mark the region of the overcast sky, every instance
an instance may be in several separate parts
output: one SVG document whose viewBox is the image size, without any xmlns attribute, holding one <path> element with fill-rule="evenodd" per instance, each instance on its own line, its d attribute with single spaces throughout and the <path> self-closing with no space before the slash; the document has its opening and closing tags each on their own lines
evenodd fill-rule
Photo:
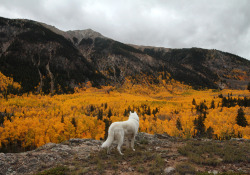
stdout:
<svg viewBox="0 0 250 175">
<path fill-rule="evenodd" d="M 23 18 L 30 19 L 46 23 L 65 31 L 70 30 L 78 30 L 91 28 L 110 38 L 126 43 L 141 45 L 159 46 L 169 48 L 183 48 L 198 47 L 210 49 L 217 49 L 235 54 L 250 60 L 250 0 L 122 0 L 27 0 L 0 0 L 0 16 L 10 18 Z"/>
</svg>

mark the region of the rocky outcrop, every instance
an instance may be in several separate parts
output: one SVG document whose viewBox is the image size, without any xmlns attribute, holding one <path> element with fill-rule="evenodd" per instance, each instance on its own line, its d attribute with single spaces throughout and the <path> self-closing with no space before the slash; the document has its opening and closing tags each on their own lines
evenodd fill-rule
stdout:
<svg viewBox="0 0 250 175">
<path fill-rule="evenodd" d="M 85 160 L 89 156 L 91 152 L 98 151 L 100 146 L 102 142 L 100 141 L 88 139 L 71 139 L 61 144 L 49 143 L 32 151 L 20 153 L 0 153 L 0 175 L 15 174 L 32 174 L 39 171 L 50 168 L 59 164 L 64 164 L 64 162 L 75 159 L 80 160 Z"/>
<path fill-rule="evenodd" d="M 50 143 L 44 145 L 32 151 L 17 153 L 0 153 L 0 175 L 14 175 L 33 174 L 59 166 L 67 167 L 69 169 L 68 174 L 74 173 L 91 174 L 112 174 L 116 173 L 121 174 L 149 173 L 146 167 L 149 166 L 151 171 L 160 173 L 169 174 L 188 172 L 207 172 L 216 174 L 222 172 L 235 172 L 248 173 L 250 172 L 250 168 L 247 162 L 249 159 L 248 149 L 250 141 L 246 139 L 233 139 L 230 141 L 216 141 L 209 139 L 192 139 L 186 140 L 178 138 L 172 137 L 166 134 L 157 134 L 153 135 L 145 133 L 140 133 L 136 136 L 135 147 L 136 151 L 134 152 L 129 148 L 123 147 L 124 151 L 124 155 L 120 156 L 116 150 L 117 149 L 112 149 L 111 154 L 107 155 L 105 150 L 100 149 L 102 141 L 90 139 L 71 139 L 60 144 Z M 200 165 L 191 155 L 182 156 L 191 148 L 187 147 L 186 149 L 178 150 L 178 148 L 182 148 L 189 143 L 202 147 L 199 148 L 209 151 L 208 147 L 205 145 L 214 145 L 212 152 L 204 154 L 204 158 L 210 161 Z M 219 157 L 215 157 L 214 159 L 210 159 L 209 155 L 213 155 L 217 148 L 225 147 L 223 146 L 229 146 L 233 149 L 237 149 L 240 155 L 244 151 L 245 155 L 244 160 L 240 160 L 238 156 L 233 162 L 232 159 L 225 161 Z M 160 172 L 157 168 L 151 167 L 148 161 L 152 162 L 158 162 L 161 169 Z M 227 158 L 234 154 L 228 151 Z M 244 148 L 245 150 L 238 150 L 239 148 Z M 139 164 L 133 164 L 138 161 Z M 104 166 L 107 170 L 105 171 Z"/>
</svg>

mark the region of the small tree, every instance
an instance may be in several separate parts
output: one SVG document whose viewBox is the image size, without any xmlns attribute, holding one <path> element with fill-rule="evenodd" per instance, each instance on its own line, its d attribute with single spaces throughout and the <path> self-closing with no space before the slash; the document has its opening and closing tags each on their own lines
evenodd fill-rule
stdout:
<svg viewBox="0 0 250 175">
<path fill-rule="evenodd" d="M 113 115 L 111 109 L 112 108 L 109 108 L 107 117 L 109 118 Z"/>
<path fill-rule="evenodd" d="M 239 126 L 246 127 L 248 124 L 247 120 L 246 120 L 244 111 L 241 107 L 239 110 L 238 108 L 238 113 L 236 119 L 236 121 Z"/>
<path fill-rule="evenodd" d="M 214 100 L 212 100 L 210 108 L 213 109 L 215 108 L 215 104 Z"/>
<path fill-rule="evenodd" d="M 110 124 L 111 126 L 111 121 L 108 119 L 104 119 L 105 127 L 105 133 L 104 138 L 105 140 L 108 136 L 108 132 Z"/>
<path fill-rule="evenodd" d="M 148 106 L 147 113 L 147 115 L 151 115 L 151 111 L 150 106 Z"/>
<path fill-rule="evenodd" d="M 77 126 L 76 119 L 73 117 L 71 121 L 72 125 L 76 128 Z"/>
<path fill-rule="evenodd" d="M 61 119 L 61 123 L 64 123 L 64 115 L 62 113 Z"/>
<path fill-rule="evenodd" d="M 97 118 L 99 119 L 97 120 L 102 120 L 103 118 L 103 110 L 101 109 L 99 109 Z"/>
<path fill-rule="evenodd" d="M 213 128 L 211 126 L 209 127 L 208 128 L 206 132 L 208 138 L 211 139 L 213 138 L 213 134 L 214 132 Z"/>
<path fill-rule="evenodd" d="M 194 98 L 193 99 L 192 104 L 195 105 L 196 105 L 196 102 Z"/>
<path fill-rule="evenodd" d="M 194 121 L 195 129 L 197 132 L 196 131 L 196 136 L 201 137 L 205 135 L 205 130 L 204 119 L 205 121 L 204 116 L 203 118 L 200 114 L 196 120 L 196 117 Z"/>
<path fill-rule="evenodd" d="M 176 123 L 176 128 L 179 130 L 183 130 L 182 125 L 180 119 L 181 118 L 177 118 Z"/>
</svg>

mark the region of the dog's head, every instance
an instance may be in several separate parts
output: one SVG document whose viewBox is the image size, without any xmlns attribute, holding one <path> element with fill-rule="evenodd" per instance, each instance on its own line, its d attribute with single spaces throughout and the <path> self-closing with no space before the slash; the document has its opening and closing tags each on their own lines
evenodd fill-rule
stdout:
<svg viewBox="0 0 250 175">
<path fill-rule="evenodd" d="M 130 111 L 129 119 L 134 119 L 138 121 L 139 123 L 139 117 L 136 112 L 133 113 Z"/>
</svg>

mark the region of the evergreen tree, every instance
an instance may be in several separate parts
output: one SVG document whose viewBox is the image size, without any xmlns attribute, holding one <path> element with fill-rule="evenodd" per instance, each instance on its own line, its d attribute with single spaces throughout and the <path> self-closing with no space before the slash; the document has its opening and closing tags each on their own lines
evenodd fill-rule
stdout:
<svg viewBox="0 0 250 175">
<path fill-rule="evenodd" d="M 213 138 L 213 135 L 214 131 L 212 127 L 209 127 L 206 132 L 208 138 L 211 139 Z"/>
<path fill-rule="evenodd" d="M 104 138 L 105 140 L 108 136 L 108 131 L 110 124 L 111 126 L 111 121 L 107 119 L 104 119 L 105 127 L 105 133 Z"/>
<path fill-rule="evenodd" d="M 102 120 L 103 118 L 103 110 L 101 109 L 99 109 L 98 114 L 97 118 L 98 116 L 98 120 Z"/>
<path fill-rule="evenodd" d="M 110 118 L 112 116 L 112 112 L 110 108 L 109 109 L 107 117 Z"/>
<path fill-rule="evenodd" d="M 62 123 L 64 123 L 64 115 L 62 113 L 61 122 Z"/>
<path fill-rule="evenodd" d="M 95 109 L 94 105 L 90 105 L 90 112 L 93 112 Z"/>
<path fill-rule="evenodd" d="M 196 102 L 194 98 L 193 99 L 192 104 L 195 105 L 196 105 Z"/>
<path fill-rule="evenodd" d="M 123 115 L 123 116 L 127 116 L 128 114 L 128 112 L 125 108 Z"/>
<path fill-rule="evenodd" d="M 180 119 L 181 118 L 177 118 L 176 123 L 176 128 L 179 130 L 183 130 L 182 125 Z"/>
<path fill-rule="evenodd" d="M 76 128 L 77 126 L 75 118 L 73 117 L 71 121 L 72 125 Z"/>
<path fill-rule="evenodd" d="M 244 111 L 241 107 L 238 111 L 237 118 L 236 116 L 236 121 L 239 126 L 246 127 L 248 124 L 247 120 L 246 120 Z"/>
<path fill-rule="evenodd" d="M 130 112 L 132 112 L 132 110 L 130 106 L 129 105 L 127 111 L 129 115 Z"/>
<path fill-rule="evenodd" d="M 223 98 L 223 95 L 221 94 L 217 96 L 220 98 Z"/>
<path fill-rule="evenodd" d="M 209 108 L 214 109 L 215 108 L 215 104 L 214 100 L 212 100 L 211 105 L 211 107 Z"/>
<path fill-rule="evenodd" d="M 195 129 L 197 132 L 196 131 L 196 136 L 201 137 L 205 135 L 205 131 L 204 118 L 200 115 L 197 117 L 199 118 L 194 120 Z"/>
<path fill-rule="evenodd" d="M 104 109 L 107 109 L 107 105 L 108 106 L 106 102 L 104 105 Z"/>
<path fill-rule="evenodd" d="M 150 106 L 148 106 L 147 113 L 147 115 L 151 115 L 151 111 Z"/>
</svg>

